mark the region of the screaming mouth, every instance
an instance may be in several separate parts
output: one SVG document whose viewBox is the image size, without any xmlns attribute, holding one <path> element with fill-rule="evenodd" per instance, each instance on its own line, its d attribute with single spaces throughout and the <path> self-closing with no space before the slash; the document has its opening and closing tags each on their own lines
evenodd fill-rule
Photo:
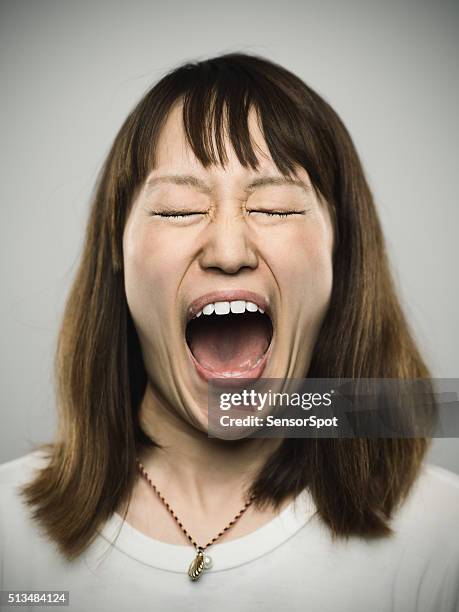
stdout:
<svg viewBox="0 0 459 612">
<path fill-rule="evenodd" d="M 241 300 L 227 302 L 215 302 L 208 304 L 189 321 L 186 328 L 185 337 L 188 346 L 201 374 L 205 371 L 207 377 L 212 375 L 216 377 L 252 377 L 266 357 L 273 337 L 273 327 L 271 319 L 262 309 L 252 302 Z"/>
</svg>

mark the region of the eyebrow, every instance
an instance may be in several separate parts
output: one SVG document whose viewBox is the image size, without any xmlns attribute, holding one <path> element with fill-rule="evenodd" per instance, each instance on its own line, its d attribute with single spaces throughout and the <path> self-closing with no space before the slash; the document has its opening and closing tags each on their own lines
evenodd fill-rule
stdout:
<svg viewBox="0 0 459 612">
<path fill-rule="evenodd" d="M 155 177 L 148 180 L 146 186 L 153 188 L 159 184 L 170 183 L 170 184 L 190 186 L 204 193 L 208 194 L 212 194 L 212 188 L 204 181 L 193 175 L 172 174 Z M 245 189 L 246 192 L 251 192 L 258 188 L 273 185 L 290 185 L 297 186 L 309 194 L 311 190 L 310 186 L 303 181 L 290 177 L 268 176 L 264 176 L 254 179 Z"/>
</svg>

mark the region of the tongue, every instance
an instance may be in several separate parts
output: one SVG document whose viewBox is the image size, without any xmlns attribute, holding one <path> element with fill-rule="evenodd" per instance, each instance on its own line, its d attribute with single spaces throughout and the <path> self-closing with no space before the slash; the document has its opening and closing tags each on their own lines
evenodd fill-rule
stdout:
<svg viewBox="0 0 459 612">
<path fill-rule="evenodd" d="M 261 316 L 246 314 L 240 315 L 211 316 L 211 319 L 205 319 L 197 322 L 192 334 L 190 347 L 194 356 L 201 365 L 218 373 L 229 372 L 243 372 L 253 368 L 266 351 L 269 345 L 269 333 Z"/>
</svg>

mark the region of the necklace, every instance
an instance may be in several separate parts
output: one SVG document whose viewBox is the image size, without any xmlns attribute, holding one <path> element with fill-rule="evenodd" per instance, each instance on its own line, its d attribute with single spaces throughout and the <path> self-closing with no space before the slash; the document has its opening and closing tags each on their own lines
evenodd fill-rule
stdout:
<svg viewBox="0 0 459 612">
<path fill-rule="evenodd" d="M 195 549 L 196 551 L 196 556 L 191 563 L 188 570 L 188 576 L 194 581 L 198 580 L 205 569 L 209 569 L 212 565 L 212 559 L 204 551 L 218 540 L 243 514 L 252 503 L 255 496 L 251 496 L 244 506 L 226 526 L 222 531 L 221 531 L 204 546 L 199 546 L 185 528 L 168 503 L 153 483 L 141 462 L 136 458 L 139 471 L 151 486 L 160 499 Z"/>
</svg>

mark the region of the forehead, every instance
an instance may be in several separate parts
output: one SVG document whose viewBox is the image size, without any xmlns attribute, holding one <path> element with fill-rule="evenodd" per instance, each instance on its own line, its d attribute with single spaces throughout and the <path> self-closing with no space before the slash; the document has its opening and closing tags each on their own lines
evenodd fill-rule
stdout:
<svg viewBox="0 0 459 612">
<path fill-rule="evenodd" d="M 228 138 L 226 125 L 223 137 L 225 151 L 228 161 L 224 167 L 216 166 L 205 169 L 195 155 L 186 138 L 182 116 L 182 103 L 177 103 L 171 110 L 163 126 L 156 144 L 154 174 L 164 170 L 176 172 L 196 170 L 202 173 L 250 175 L 262 174 L 279 175 L 279 171 L 273 161 L 261 129 L 258 123 L 255 109 L 251 109 L 248 116 L 248 126 L 253 148 L 260 165 L 256 171 L 249 167 L 245 168 L 241 165 Z M 299 167 L 295 174 L 302 174 L 303 178 L 307 177 L 306 171 Z M 217 148 L 214 136 L 212 134 L 212 145 L 216 153 Z"/>
</svg>

